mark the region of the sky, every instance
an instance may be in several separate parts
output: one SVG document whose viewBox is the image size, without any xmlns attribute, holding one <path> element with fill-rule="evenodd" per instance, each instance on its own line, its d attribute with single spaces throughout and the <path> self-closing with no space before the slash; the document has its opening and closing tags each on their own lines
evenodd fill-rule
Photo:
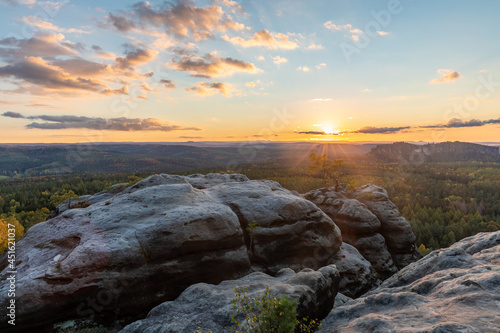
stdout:
<svg viewBox="0 0 500 333">
<path fill-rule="evenodd" d="M 476 2 L 461 0 L 425 1 L 409 0 L 344 0 L 274 1 L 192 0 L 138 2 L 134 1 L 78 1 L 0 0 L 0 143 L 215 141 L 334 141 L 342 142 L 379 141 L 447 141 L 500 142 L 500 45 L 498 41 L 500 2 L 492 0 Z"/>
</svg>

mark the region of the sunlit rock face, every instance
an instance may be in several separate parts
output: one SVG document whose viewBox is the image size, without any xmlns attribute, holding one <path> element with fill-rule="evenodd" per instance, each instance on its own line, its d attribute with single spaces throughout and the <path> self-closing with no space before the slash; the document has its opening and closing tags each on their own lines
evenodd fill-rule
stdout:
<svg viewBox="0 0 500 333">
<path fill-rule="evenodd" d="M 340 230 L 327 215 L 312 203 L 270 181 L 251 181 L 242 175 L 194 175 L 186 177 L 161 174 L 150 177 L 126 189 L 114 188 L 115 193 L 102 193 L 83 199 L 92 204 L 85 208 L 60 210 L 59 215 L 45 222 L 33 226 L 17 244 L 17 289 L 16 298 L 18 322 L 14 330 L 27 331 L 50 327 L 53 323 L 73 319 L 105 323 L 110 320 L 118 323 L 144 317 L 151 308 L 165 301 L 174 299 L 189 286 L 200 282 L 213 283 L 239 278 L 253 271 L 260 271 L 273 274 L 285 267 L 298 271 L 307 267 L 317 268 L 328 265 L 341 246 Z M 0 306 L 7 306 L 7 260 L 4 253 L 1 258 L 0 291 Z M 6 311 L 1 311 L 0 329 L 6 325 Z"/>
<path fill-rule="evenodd" d="M 337 192 L 333 187 L 314 190 L 307 193 L 303 196 L 314 203 L 333 219 L 341 230 L 343 241 L 355 247 L 371 264 L 381 279 L 387 278 L 410 263 L 420 258 L 420 254 L 414 243 L 415 236 L 409 224 L 389 199 L 386 192 L 383 188 L 370 184 L 361 187 L 355 191 L 346 190 L 342 185 Z"/>
<path fill-rule="evenodd" d="M 274 278 L 264 273 L 256 272 L 237 280 L 225 281 L 217 285 L 210 285 L 203 283 L 196 284 L 188 288 L 174 301 L 166 302 L 152 309 L 147 318 L 133 323 L 124 328 L 120 333 L 193 333 L 200 329 L 205 332 L 210 330 L 215 333 L 228 331 L 239 329 L 231 319 L 234 315 L 236 320 L 243 324 L 245 313 L 237 314 L 231 301 L 235 298 L 235 289 L 241 290 L 241 296 L 255 299 L 263 295 L 267 288 L 272 297 L 286 295 L 299 303 L 297 310 L 299 319 L 305 317 L 323 319 L 328 313 L 328 309 L 332 308 L 336 295 L 340 277 L 335 265 L 330 265 L 315 271 L 311 269 L 305 269 L 297 273 L 287 268 L 280 270 Z"/>
<path fill-rule="evenodd" d="M 500 231 L 490 233 L 483 233 L 464 239 L 448 248 L 435 251 L 416 262 L 409 265 L 387 280 L 380 286 L 359 298 L 333 309 L 322 325 L 321 333 L 346 332 L 373 332 L 377 333 L 400 332 L 497 332 L 500 326 Z"/>
</svg>

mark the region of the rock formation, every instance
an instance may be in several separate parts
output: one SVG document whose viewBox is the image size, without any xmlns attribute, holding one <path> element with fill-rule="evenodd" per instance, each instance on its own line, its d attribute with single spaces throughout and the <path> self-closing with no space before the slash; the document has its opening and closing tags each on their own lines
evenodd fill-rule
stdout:
<svg viewBox="0 0 500 333">
<path fill-rule="evenodd" d="M 322 319 L 327 315 L 324 310 L 332 307 L 337 291 L 339 275 L 335 265 L 324 267 L 317 271 L 305 269 L 298 273 L 294 273 L 291 269 L 286 268 L 279 271 L 275 277 L 262 273 L 253 273 L 241 279 L 230 281 L 225 281 L 216 286 L 203 283 L 195 284 L 184 291 L 175 301 L 165 302 L 151 310 L 146 319 L 140 320 L 129 325 L 123 329 L 121 333 L 192 333 L 200 329 L 204 332 L 210 330 L 215 333 L 222 332 L 229 332 L 231 328 L 238 328 L 231 320 L 231 315 L 236 315 L 236 319 L 242 324 L 244 320 L 244 315 L 236 313 L 231 302 L 235 297 L 235 289 L 243 290 L 248 287 L 248 293 L 243 294 L 251 298 L 255 298 L 264 294 L 267 286 L 273 296 L 289 295 L 290 299 L 299 301 L 298 312 L 299 319 L 305 317 Z"/>
<path fill-rule="evenodd" d="M 418 259 L 420 254 L 415 246 L 415 236 L 408 222 L 401 215 L 394 204 L 389 200 L 386 191 L 382 188 L 371 184 L 360 187 L 357 191 L 349 191 L 342 187 L 336 192 L 333 187 L 319 189 L 307 193 L 303 196 L 314 203 L 330 216 L 341 229 L 343 241 L 357 248 L 364 258 L 370 262 L 382 279 L 389 277 L 399 269 Z"/>
<path fill-rule="evenodd" d="M 387 280 L 382 285 L 359 298 L 333 309 L 322 325 L 321 333 L 343 333 L 372 332 L 376 333 L 403 332 L 498 332 L 500 324 L 500 232 L 482 233 L 462 240 L 448 248 L 435 251 L 418 261 L 409 265 Z"/>
<path fill-rule="evenodd" d="M 185 177 L 161 174 L 150 177 L 118 193 L 111 195 L 103 193 L 84 199 L 92 204 L 86 208 L 70 209 L 47 221 L 33 226 L 17 244 L 17 316 L 22 319 L 15 328 L 19 331 L 37 330 L 41 327 L 50 327 L 53 323 L 73 319 L 84 319 L 94 322 L 105 322 L 109 319 L 126 322 L 145 316 L 150 309 L 164 301 L 175 299 L 186 288 L 198 282 L 215 283 L 241 277 L 252 271 L 263 271 L 273 274 L 287 266 L 297 271 L 310 266 L 318 268 L 329 264 L 332 256 L 337 253 L 341 245 L 340 231 L 330 218 L 312 203 L 270 181 L 249 181 L 244 175 L 196 175 Z M 6 254 L 0 256 L 0 305 L 4 307 L 8 304 Z M 6 324 L 5 311 L 0 314 L 0 330 Z M 249 231 L 248 227 L 254 220 L 257 227 Z"/>
</svg>

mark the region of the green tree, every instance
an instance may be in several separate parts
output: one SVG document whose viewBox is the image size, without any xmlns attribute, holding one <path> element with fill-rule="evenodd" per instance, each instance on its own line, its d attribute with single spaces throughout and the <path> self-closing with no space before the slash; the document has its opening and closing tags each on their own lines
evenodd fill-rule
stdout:
<svg viewBox="0 0 500 333">
<path fill-rule="evenodd" d="M 309 174 L 320 177 L 325 181 L 325 187 L 329 186 L 331 180 L 333 180 L 335 184 L 335 190 L 338 191 L 339 183 L 339 179 L 338 172 L 340 168 L 344 165 L 344 159 L 338 159 L 331 161 L 326 154 L 318 155 L 314 152 L 309 155 L 309 160 L 310 162 L 308 168 Z"/>
</svg>

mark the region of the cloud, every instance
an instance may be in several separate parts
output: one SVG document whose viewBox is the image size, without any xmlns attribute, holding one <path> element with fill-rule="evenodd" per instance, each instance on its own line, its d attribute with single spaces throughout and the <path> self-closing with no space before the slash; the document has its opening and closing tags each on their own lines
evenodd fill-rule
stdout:
<svg viewBox="0 0 500 333">
<path fill-rule="evenodd" d="M 281 33 L 271 33 L 267 30 L 262 30 L 255 33 L 251 38 L 246 40 L 240 37 L 234 37 L 230 38 L 226 35 L 222 37 L 222 39 L 236 45 L 239 45 L 243 47 L 265 47 L 269 49 L 295 49 L 299 47 L 298 44 L 290 40 L 288 36 Z"/>
<path fill-rule="evenodd" d="M 78 44 L 74 44 L 65 40 L 65 35 L 58 33 L 59 34 L 36 33 L 33 37 L 25 39 L 20 39 L 13 37 L 5 38 L 0 40 L 0 57 L 8 62 L 17 61 L 26 57 L 45 57 L 68 56 L 74 56 L 78 54 Z"/>
<path fill-rule="evenodd" d="M 180 136 L 177 138 L 184 139 L 188 139 L 192 140 L 199 139 L 203 139 L 203 137 L 199 136 Z"/>
<path fill-rule="evenodd" d="M 18 79 L 50 89 L 65 90 L 75 90 L 100 91 L 105 88 L 105 85 L 101 82 L 95 80 L 72 76 L 72 75 L 64 71 L 62 68 L 47 62 L 43 59 L 39 57 L 28 57 L 13 65 L 7 65 L 3 67 L 0 67 L 0 77 L 12 77 Z"/>
<path fill-rule="evenodd" d="M 46 123 L 33 122 L 25 126 L 32 129 L 88 129 L 99 130 L 122 131 L 165 131 L 188 130 L 202 130 L 194 127 L 184 127 L 176 125 L 169 125 L 163 120 L 152 118 L 143 119 L 122 117 L 118 118 L 103 118 L 79 116 L 68 115 L 56 116 L 48 115 L 24 116 L 18 113 L 10 112 L 6 112 L 1 115 L 5 117 L 31 119 L 37 119 L 46 121 Z"/>
<path fill-rule="evenodd" d="M 198 82 L 197 86 L 184 89 L 188 92 L 192 92 L 199 96 L 209 96 L 214 94 L 219 93 L 227 97 L 231 97 L 236 90 L 231 84 L 219 82 L 208 83 L 202 82 Z"/>
<path fill-rule="evenodd" d="M 126 52 L 125 57 L 120 57 L 116 58 L 114 66 L 121 69 L 131 69 L 135 66 L 138 66 L 154 60 L 159 53 L 157 50 L 151 49 L 145 49 L 137 48 Z"/>
<path fill-rule="evenodd" d="M 109 13 L 108 19 L 109 21 L 118 31 L 123 32 L 127 32 L 135 28 L 136 28 L 136 24 L 131 20 L 126 17 L 122 16 L 116 16 L 111 13 Z"/>
<path fill-rule="evenodd" d="M 273 63 L 277 65 L 279 67 L 281 64 L 289 62 L 288 61 L 288 59 L 280 56 L 277 56 L 273 57 Z"/>
<path fill-rule="evenodd" d="M 190 72 L 191 76 L 208 78 L 229 76 L 235 73 L 240 72 L 255 73 L 260 71 L 254 64 L 229 57 L 224 58 L 218 57 L 212 54 L 208 54 L 203 57 L 191 56 L 185 56 L 180 59 L 171 61 L 168 65 L 171 68 L 180 71 Z"/>
<path fill-rule="evenodd" d="M 458 71 L 454 71 L 449 69 L 440 69 L 437 71 L 441 76 L 442 77 L 438 79 L 434 79 L 429 82 L 432 84 L 436 84 L 449 83 L 454 81 L 462 77 L 463 77 Z"/>
<path fill-rule="evenodd" d="M 110 52 L 105 52 L 101 47 L 96 45 L 92 45 L 92 47 L 91 47 L 99 57 L 103 59 L 114 60 L 116 59 L 116 55 L 114 53 Z"/>
<path fill-rule="evenodd" d="M 171 80 L 162 79 L 161 78 L 160 83 L 162 83 L 166 89 L 171 90 L 176 88 L 175 82 Z"/>
<path fill-rule="evenodd" d="M 261 55 L 255 58 L 259 61 L 265 61 L 265 57 Z"/>
<path fill-rule="evenodd" d="M 326 67 L 327 66 L 326 63 L 321 63 L 315 66 L 317 70 L 318 69 L 319 70 Z"/>
<path fill-rule="evenodd" d="M 310 68 L 307 66 L 300 66 L 296 69 L 299 71 L 308 72 L 310 71 Z"/>
<path fill-rule="evenodd" d="M 192 37 L 195 41 L 200 41 L 208 39 L 213 39 L 215 36 L 214 32 L 225 32 L 229 30 L 233 30 L 237 31 L 245 28 L 244 25 L 233 20 L 231 16 L 225 12 L 221 6 L 213 5 L 206 7 L 197 7 L 193 1 L 185 0 L 178 0 L 174 3 L 167 2 L 156 7 L 146 1 L 134 3 L 132 12 L 121 15 L 117 15 L 110 13 L 107 18 L 107 23 L 121 32 L 128 32 L 135 29 L 138 30 L 138 26 L 144 27 L 149 26 L 156 28 L 163 27 L 167 33 L 181 39 Z M 223 5 L 228 5 L 234 7 L 233 1 L 222 1 Z"/>
<path fill-rule="evenodd" d="M 360 35 L 364 34 L 363 30 L 359 29 L 360 28 L 355 28 L 350 24 L 339 25 L 335 24 L 331 21 L 328 21 L 324 23 L 324 27 L 330 30 L 335 31 L 348 31 L 350 35 L 349 36 L 352 40 L 356 42 L 360 40 Z M 376 33 L 380 36 L 385 36 L 389 35 L 389 32 L 383 31 L 376 31 Z"/>
<path fill-rule="evenodd" d="M 307 48 L 309 50 L 321 50 L 325 48 L 320 44 L 311 43 Z"/>
<path fill-rule="evenodd" d="M 11 112 L 9 111 L 4 113 L 1 115 L 5 117 L 16 118 L 25 118 L 22 114 L 14 112 Z"/>
<path fill-rule="evenodd" d="M 314 102 L 323 102 L 330 101 L 333 99 L 329 98 L 315 98 L 311 100 Z"/>
<path fill-rule="evenodd" d="M 476 119 L 472 119 L 468 121 L 464 121 L 460 119 L 456 118 L 453 118 L 449 120 L 447 124 L 430 125 L 424 126 L 419 126 L 422 128 L 451 128 L 474 127 L 479 127 L 491 124 L 500 124 L 500 117 L 497 119 L 482 120 Z"/>
<path fill-rule="evenodd" d="M 324 27 L 328 29 L 333 31 L 346 30 L 350 30 L 352 29 L 352 25 L 351 24 L 339 25 L 334 24 L 332 21 L 328 21 L 324 23 Z"/>
<path fill-rule="evenodd" d="M 371 134 L 388 134 L 397 132 L 411 128 L 410 126 L 400 127 L 375 127 L 367 126 L 355 131 L 350 132 L 350 133 Z"/>
<path fill-rule="evenodd" d="M 349 31 L 350 35 L 350 38 L 354 41 L 359 41 L 360 37 L 360 35 L 364 33 L 361 29 L 355 28 L 350 24 L 341 25 L 337 25 L 335 24 L 331 21 L 327 21 L 324 25 L 327 29 L 334 31 Z"/>
<path fill-rule="evenodd" d="M 294 133 L 300 134 L 317 135 L 330 135 L 323 131 L 298 131 L 300 132 L 296 132 Z"/>
<path fill-rule="evenodd" d="M 245 85 L 245 86 L 250 87 L 255 87 L 256 85 L 256 83 L 254 82 L 247 82 Z"/>
<path fill-rule="evenodd" d="M 231 7 L 234 11 L 233 12 L 237 11 L 241 13 L 243 13 L 245 12 L 242 6 L 235 1 L 229 0 L 214 0 L 214 2 L 219 3 L 227 7 Z"/>
<path fill-rule="evenodd" d="M 0 57 L 6 64 L 0 67 L 0 77 L 7 79 L 9 83 L 17 84 L 17 88 L 9 91 L 16 93 L 29 93 L 39 95 L 76 95 L 91 91 L 106 95 L 128 93 L 126 86 L 129 79 L 145 79 L 136 71 L 136 67 L 153 60 L 159 52 L 152 49 L 143 49 L 127 45 L 128 50 L 123 57 L 113 57 L 114 63 L 111 65 L 84 59 L 79 55 L 85 51 L 83 45 L 65 40 L 64 34 L 57 34 L 36 33 L 32 38 L 20 39 L 12 37 L 0 40 Z M 100 46 L 93 45 L 92 50 L 101 55 L 105 53 Z M 118 88 L 110 86 L 121 82 L 122 86 Z M 110 59 L 112 54 L 107 54 Z"/>
<path fill-rule="evenodd" d="M 370 93 L 373 91 L 370 89 L 366 88 L 360 91 L 363 93 Z"/>
<path fill-rule="evenodd" d="M 58 32 L 71 33 L 83 34 L 87 34 L 90 32 L 84 30 L 71 28 L 69 29 L 61 28 L 48 21 L 44 21 L 41 17 L 37 16 L 25 16 L 21 19 L 24 23 L 34 27 L 35 28 L 41 30 L 46 30 Z"/>
</svg>

